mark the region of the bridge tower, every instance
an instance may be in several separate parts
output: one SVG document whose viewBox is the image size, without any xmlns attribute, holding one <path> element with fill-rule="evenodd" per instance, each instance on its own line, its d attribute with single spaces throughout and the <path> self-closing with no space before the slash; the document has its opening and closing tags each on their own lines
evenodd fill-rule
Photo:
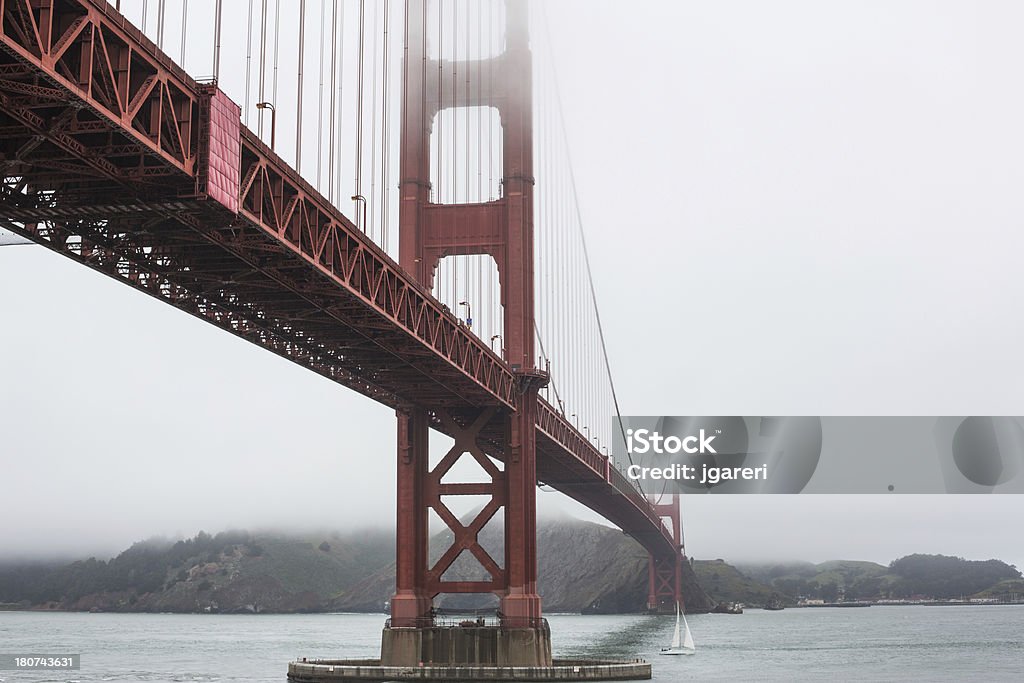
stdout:
<svg viewBox="0 0 1024 683">
<path fill-rule="evenodd" d="M 655 513 L 670 527 L 676 550 L 672 557 L 660 557 L 649 554 L 649 572 L 648 611 L 652 613 L 674 613 L 677 604 L 681 611 L 685 608 L 682 591 L 682 563 L 686 561 L 682 531 L 679 495 L 669 495 L 667 502 L 651 498 L 650 503 Z"/>
<path fill-rule="evenodd" d="M 497 265 L 504 316 L 505 357 L 518 377 L 516 406 L 482 406 L 476 411 L 455 411 L 442 404 L 420 405 L 398 411 L 397 538 L 396 591 L 391 602 L 391 618 L 382 639 L 383 665 L 415 665 L 419 663 L 551 666 L 550 639 L 537 590 L 536 529 L 536 414 L 539 390 L 547 381 L 547 374 L 537 369 L 534 351 L 534 302 L 532 68 L 526 0 L 506 0 L 505 47 L 501 54 L 484 59 L 439 63 L 430 53 L 425 29 L 431 0 L 407 2 L 402 114 L 400 204 L 400 265 L 430 290 L 441 258 L 456 255 L 490 255 Z M 466 204 L 439 204 L 431 201 L 431 133 L 433 121 L 445 108 L 489 106 L 499 111 L 503 142 L 502 194 L 497 200 Z M 449 629 L 435 622 L 432 601 L 439 593 L 494 593 L 500 600 L 500 626 Z M 444 505 L 443 495 L 490 495 L 490 503 L 466 526 Z M 501 567 L 478 542 L 478 533 L 503 507 L 504 561 Z M 428 553 L 428 516 L 432 508 L 453 533 L 453 544 L 431 565 Z M 491 477 L 488 483 L 442 483 L 454 463 L 467 454 Z M 484 581 L 449 580 L 444 574 L 464 551 L 470 553 L 491 577 Z M 433 425 L 454 438 L 456 443 L 432 471 L 429 465 L 428 435 Z M 468 90 L 455 79 L 479 81 L 486 71 L 492 88 Z M 484 452 L 502 452 L 501 469 Z"/>
</svg>

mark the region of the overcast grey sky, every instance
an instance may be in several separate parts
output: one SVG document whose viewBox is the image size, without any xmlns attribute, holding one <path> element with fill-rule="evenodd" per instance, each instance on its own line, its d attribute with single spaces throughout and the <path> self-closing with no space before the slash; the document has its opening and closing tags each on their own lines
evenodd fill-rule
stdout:
<svg viewBox="0 0 1024 683">
<path fill-rule="evenodd" d="M 547 3 L 592 263 L 624 414 L 883 415 L 1020 414 L 1024 399 L 1020 259 L 1024 244 L 1024 96 L 1019 88 L 1024 7 L 1014 2 L 921 1 L 850 2 L 614 2 L 610 0 L 562 0 Z M 391 525 L 394 517 L 394 413 L 298 367 L 38 247 L 0 248 L 0 458 L 3 464 L 0 554 L 113 552 L 141 537 L 237 527 Z M 697 557 L 889 560 L 910 552 L 937 552 L 1024 563 L 1018 534 L 1024 499 L 1016 496 L 766 497 L 683 499 L 688 552 Z M 556 493 L 539 493 L 542 508 L 595 517 Z"/>
</svg>

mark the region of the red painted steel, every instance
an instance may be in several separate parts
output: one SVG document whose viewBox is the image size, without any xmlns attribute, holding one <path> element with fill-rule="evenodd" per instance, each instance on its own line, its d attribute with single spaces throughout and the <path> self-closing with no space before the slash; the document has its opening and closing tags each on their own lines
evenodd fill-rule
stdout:
<svg viewBox="0 0 1024 683">
<path fill-rule="evenodd" d="M 241 108 L 218 89 L 207 87 L 208 105 L 200 108 L 199 162 L 197 192 L 220 204 L 232 214 L 237 214 L 239 210 L 239 191 L 241 175 L 241 149 L 239 143 L 241 132 Z"/>
<path fill-rule="evenodd" d="M 666 503 L 651 498 L 651 508 L 671 527 L 673 539 L 678 551 L 670 556 L 659 556 L 652 553 L 649 557 L 649 580 L 648 611 L 673 613 L 677 605 L 681 611 L 685 609 L 682 590 L 682 563 L 686 560 L 683 542 L 679 495 L 669 495 Z"/>
<path fill-rule="evenodd" d="M 0 0 L 0 225 L 398 410 L 406 455 L 424 453 L 424 428 L 455 434 L 484 410 L 497 411 L 481 430 L 476 449 L 505 462 L 493 493 L 512 508 L 508 567 L 499 572 L 508 615 L 525 620 L 541 615 L 535 584 L 533 495 L 538 478 L 594 509 L 635 537 L 657 558 L 675 556 L 677 545 L 647 501 L 564 417 L 535 395 L 544 374 L 533 371 L 533 274 L 529 53 L 524 38 L 510 40 L 510 50 L 492 65 L 505 74 L 506 91 L 493 104 L 501 109 L 505 143 L 504 196 L 496 202 L 460 207 L 430 205 L 425 140 L 407 146 L 402 188 L 402 260 L 411 270 L 401 268 L 240 123 L 237 107 L 213 85 L 199 85 L 103 0 Z M 495 354 L 428 292 L 431 268 L 415 258 L 484 251 L 496 256 L 502 273 L 509 365 Z M 525 16 L 518 0 L 510 4 L 510 31 L 525 30 Z M 452 240 L 437 226 L 449 221 L 461 226 Z M 424 92 L 414 79 L 407 94 L 412 102 Z M 425 576 L 414 573 L 405 580 L 424 586 Z M 483 248 L 482 241 L 500 237 L 501 246 Z M 416 547 L 423 533 L 418 526 L 411 532 Z"/>
<path fill-rule="evenodd" d="M 192 174 L 195 163 L 193 125 L 198 111 L 195 83 L 137 29 L 102 0 L 3 0 L 0 4 L 2 48 L 17 59 L 17 64 L 8 64 L 0 84 L 0 100 L 7 115 L 38 133 L 47 135 L 105 175 L 140 178 L 166 175 L 176 170 Z M 103 131 L 103 119 L 118 126 L 118 132 L 131 139 L 145 154 L 131 154 L 132 165 L 109 160 L 90 144 L 82 142 L 77 134 L 90 132 L 93 115 L 60 122 L 58 129 L 34 112 L 34 99 L 61 99 L 63 90 L 77 96 L 64 102 L 70 106 L 78 97 L 101 122 L 91 132 Z M 19 72 L 18 64 L 31 70 Z"/>
<path fill-rule="evenodd" d="M 513 367 L 534 368 L 534 295 L 532 89 L 532 60 L 525 0 L 506 0 L 506 37 L 504 53 L 488 59 L 460 62 L 452 69 L 430 56 L 422 30 L 429 0 L 408 2 L 406 55 L 414 62 L 405 69 L 401 167 L 400 264 L 427 287 L 432 287 L 439 260 L 447 256 L 485 254 L 495 259 L 501 285 L 501 303 L 505 312 L 503 340 L 508 361 Z M 435 117 L 446 108 L 489 106 L 499 111 L 502 133 L 502 198 L 484 203 L 444 205 L 432 202 L 430 132 Z M 486 73 L 490 87 L 469 89 L 462 82 L 482 83 Z"/>
<path fill-rule="evenodd" d="M 419 577 L 412 586 L 399 586 L 392 603 L 392 626 L 417 626 L 429 617 L 429 603 L 439 592 L 491 592 L 500 596 L 503 624 L 530 627 L 541 620 L 541 600 L 537 593 L 536 536 L 536 502 L 538 390 L 547 380 L 546 374 L 534 370 L 534 295 L 531 58 L 526 7 L 524 0 L 507 0 L 505 52 L 489 60 L 460 63 L 447 70 L 429 56 L 423 30 L 429 0 L 407 3 L 401 170 L 400 262 L 424 287 L 431 288 L 439 260 L 448 255 L 489 254 L 496 260 L 501 286 L 506 354 L 518 379 L 514 410 L 473 415 L 461 429 L 448 413 L 437 413 L 443 429 L 456 437 L 456 445 L 441 463 L 450 466 L 453 458 L 469 452 L 488 472 L 493 468 L 480 442 L 487 427 L 499 433 L 488 436 L 495 452 L 501 455 L 505 469 L 485 488 L 491 499 L 476 522 L 465 528 L 440 502 L 435 480 L 423 467 L 402 469 L 401 461 L 410 450 L 400 449 L 400 471 L 415 472 L 426 481 L 399 482 L 399 497 L 415 487 L 428 487 L 416 495 L 414 507 L 399 503 L 398 573 Z M 429 133 L 433 119 L 443 108 L 482 105 L 498 107 L 503 134 L 503 198 L 483 204 L 443 205 L 430 202 L 431 155 Z M 435 568 L 425 572 L 403 566 L 407 562 L 420 561 L 424 551 L 401 551 L 411 544 L 425 542 L 419 531 L 431 507 L 454 534 L 454 542 Z M 501 506 L 504 510 L 505 567 L 499 567 L 477 544 L 477 532 Z M 449 583 L 439 576 L 463 549 L 472 552 L 491 576 L 489 581 Z M 479 94 L 472 100 L 452 82 L 438 81 L 441 72 L 480 72 L 485 67 L 496 72 L 495 85 L 486 96 Z M 478 486 L 462 485 L 459 490 L 485 492 Z M 412 450 L 425 457 L 426 445 Z M 427 439 L 425 432 L 410 437 Z M 400 425 L 411 418 L 400 415 Z"/>
</svg>

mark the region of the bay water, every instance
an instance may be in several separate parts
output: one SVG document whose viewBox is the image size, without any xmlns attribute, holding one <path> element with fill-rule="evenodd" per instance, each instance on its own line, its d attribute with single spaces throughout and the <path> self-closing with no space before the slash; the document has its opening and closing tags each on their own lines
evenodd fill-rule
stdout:
<svg viewBox="0 0 1024 683">
<path fill-rule="evenodd" d="M 867 608 L 788 609 L 775 612 L 748 609 L 743 615 L 695 615 L 688 617 L 698 654 L 686 657 L 659 657 L 658 650 L 669 643 L 674 623 L 672 616 L 621 615 L 609 616 L 548 615 L 556 658 L 643 658 L 653 663 L 654 681 L 806 680 L 863 681 L 1024 681 L 1024 606 L 874 606 Z M 68 672 L 0 671 L 0 682 L 251 682 L 286 683 L 287 662 L 297 658 L 371 658 L 379 656 L 380 634 L 386 615 L 346 614 L 288 615 L 205 615 L 15 612 L 0 612 L 0 653 L 81 653 L 81 670 Z"/>
</svg>

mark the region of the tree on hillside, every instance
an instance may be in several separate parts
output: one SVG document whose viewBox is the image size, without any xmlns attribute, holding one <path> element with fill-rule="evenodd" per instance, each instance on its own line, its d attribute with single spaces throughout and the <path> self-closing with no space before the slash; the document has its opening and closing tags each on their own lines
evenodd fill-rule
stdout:
<svg viewBox="0 0 1024 683">
<path fill-rule="evenodd" d="M 899 577 L 892 590 L 893 596 L 902 597 L 921 595 L 942 599 L 953 599 L 975 594 L 1003 580 L 1021 578 L 1021 573 L 1014 567 L 998 560 L 970 561 L 960 557 L 937 555 L 913 554 L 894 561 L 890 564 L 890 570 Z"/>
</svg>

